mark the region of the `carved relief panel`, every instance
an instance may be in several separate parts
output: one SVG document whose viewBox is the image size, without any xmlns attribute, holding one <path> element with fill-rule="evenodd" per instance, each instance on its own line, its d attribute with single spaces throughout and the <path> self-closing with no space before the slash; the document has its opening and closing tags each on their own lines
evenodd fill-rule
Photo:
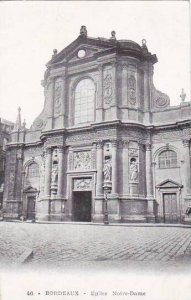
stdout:
<svg viewBox="0 0 191 300">
<path fill-rule="evenodd" d="M 91 168 L 91 151 L 76 151 L 78 152 L 74 152 L 73 157 L 74 164 L 73 162 L 74 171 L 75 170 L 90 170 Z"/>
<path fill-rule="evenodd" d="M 128 77 L 127 82 L 128 90 L 127 94 L 128 92 L 128 101 L 131 107 L 132 106 L 136 106 L 137 102 L 137 85 L 136 70 L 134 66 L 128 66 Z"/>
<path fill-rule="evenodd" d="M 54 115 L 57 116 L 61 114 L 62 99 L 63 91 L 63 81 L 61 77 L 59 77 L 55 79 L 54 92 Z"/>
<path fill-rule="evenodd" d="M 76 179 L 73 179 L 73 190 L 77 191 L 92 190 L 92 178 L 80 178 Z"/>
<path fill-rule="evenodd" d="M 112 68 L 111 66 L 107 66 L 104 68 L 103 75 L 103 97 L 104 103 L 106 106 L 110 104 L 112 101 L 113 89 L 112 84 L 113 86 L 112 82 L 113 78 L 112 77 Z"/>
</svg>

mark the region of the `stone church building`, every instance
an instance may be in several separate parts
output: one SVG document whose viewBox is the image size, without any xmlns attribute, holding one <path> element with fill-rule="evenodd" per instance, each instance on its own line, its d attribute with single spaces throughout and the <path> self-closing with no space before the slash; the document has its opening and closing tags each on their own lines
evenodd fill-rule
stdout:
<svg viewBox="0 0 191 300">
<path fill-rule="evenodd" d="M 185 213 L 187 209 L 191 204 L 191 170 L 190 166 L 191 112 L 191 103 L 185 101 L 185 95 L 182 91 L 180 104 L 176 106 L 170 106 L 170 99 L 166 94 L 156 89 L 153 83 L 153 75 L 154 65 L 157 61 L 157 56 L 149 52 L 146 44 L 146 40 L 142 40 L 142 46 L 131 40 L 117 40 L 113 30 L 110 38 L 93 38 L 88 36 L 86 27 L 82 25 L 79 37 L 60 52 L 55 49 L 46 69 L 42 83 L 45 99 L 43 111 L 34 121 L 30 129 L 26 128 L 25 124 L 21 124 L 20 108 L 15 126 L 11 134 L 11 141 L 7 145 L 5 180 L 3 207 L 4 219 L 20 219 L 42 221 L 58 221 L 103 222 L 105 211 L 105 186 L 109 187 L 110 192 L 107 196 L 107 207 L 109 222 L 164 222 L 175 223 L 185 222 L 188 218 Z"/>
</svg>

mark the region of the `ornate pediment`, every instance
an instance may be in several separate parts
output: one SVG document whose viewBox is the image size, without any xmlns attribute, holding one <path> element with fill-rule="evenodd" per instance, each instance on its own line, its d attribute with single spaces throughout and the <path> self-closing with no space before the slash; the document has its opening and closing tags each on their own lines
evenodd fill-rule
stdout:
<svg viewBox="0 0 191 300">
<path fill-rule="evenodd" d="M 157 184 L 157 188 L 161 189 L 164 188 L 182 188 L 183 186 L 183 185 L 176 182 L 170 179 L 168 179 L 162 182 L 158 185 Z"/>
<path fill-rule="evenodd" d="M 39 191 L 37 189 L 31 186 L 27 186 L 24 190 L 25 193 L 36 193 Z"/>
<path fill-rule="evenodd" d="M 59 53 L 55 52 L 54 53 L 51 60 L 48 62 L 47 66 L 55 64 L 58 64 L 71 61 L 79 61 L 82 59 L 92 57 L 97 53 L 97 54 L 113 48 L 115 44 L 111 41 L 107 39 L 101 38 L 97 38 L 83 37 L 79 36 L 78 38 L 61 51 Z"/>
</svg>

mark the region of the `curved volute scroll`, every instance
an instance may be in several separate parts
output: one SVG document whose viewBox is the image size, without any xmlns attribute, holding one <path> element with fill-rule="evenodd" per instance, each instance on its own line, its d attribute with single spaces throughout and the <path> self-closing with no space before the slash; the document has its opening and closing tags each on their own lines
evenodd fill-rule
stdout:
<svg viewBox="0 0 191 300">
<path fill-rule="evenodd" d="M 168 107 L 170 104 L 170 99 L 168 95 L 160 91 L 155 88 L 154 84 L 153 83 L 151 88 L 152 90 L 152 108 L 157 109 L 162 109 Z"/>
</svg>

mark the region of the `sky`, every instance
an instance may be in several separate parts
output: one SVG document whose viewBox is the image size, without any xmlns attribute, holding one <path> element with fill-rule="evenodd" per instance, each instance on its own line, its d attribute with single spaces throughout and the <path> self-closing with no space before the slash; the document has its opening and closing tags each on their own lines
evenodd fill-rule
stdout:
<svg viewBox="0 0 191 300">
<path fill-rule="evenodd" d="M 81 25 L 86 25 L 89 37 L 103 37 L 110 38 L 112 30 L 115 30 L 117 39 L 130 39 L 140 44 L 143 38 L 147 40 L 147 46 L 150 52 L 157 55 L 158 61 L 154 67 L 154 83 L 156 88 L 169 95 L 172 105 L 178 105 L 180 101 L 180 92 L 183 87 L 187 95 L 186 101 L 190 101 L 190 42 L 189 1 L 184 1 L 41 1 L 0 1 L 0 117 L 15 122 L 18 106 L 20 106 L 22 119 L 26 119 L 28 128 L 42 110 L 44 102 L 44 95 L 41 83 L 46 69 L 45 65 L 51 58 L 53 49 L 60 51 L 78 37 Z"/>
</svg>

